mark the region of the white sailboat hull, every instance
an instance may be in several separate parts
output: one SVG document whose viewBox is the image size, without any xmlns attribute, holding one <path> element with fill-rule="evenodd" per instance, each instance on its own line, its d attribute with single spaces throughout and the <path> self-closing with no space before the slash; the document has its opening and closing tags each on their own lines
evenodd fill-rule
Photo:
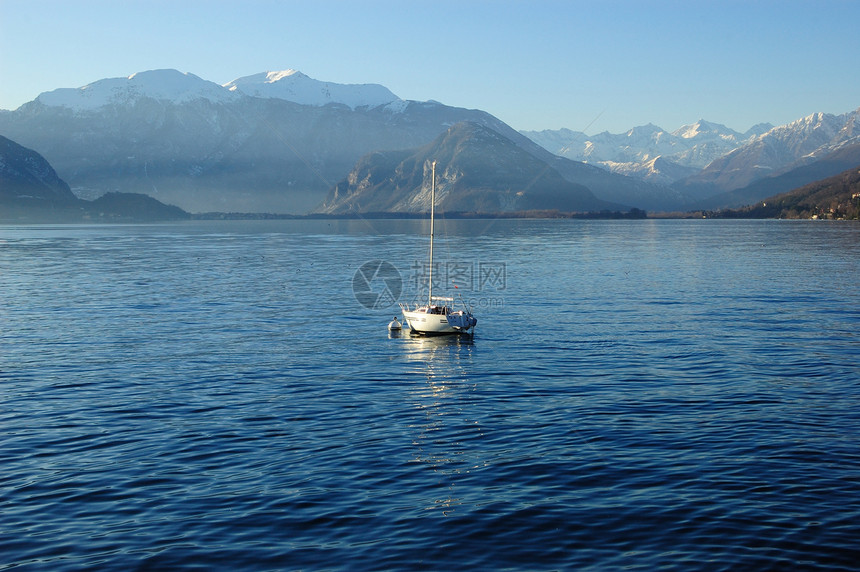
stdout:
<svg viewBox="0 0 860 572">
<path fill-rule="evenodd" d="M 433 313 L 425 307 L 411 311 L 404 309 L 403 314 L 409 328 L 413 332 L 423 334 L 466 334 L 471 333 L 477 321 L 470 313 L 456 312 L 445 314 Z"/>
</svg>

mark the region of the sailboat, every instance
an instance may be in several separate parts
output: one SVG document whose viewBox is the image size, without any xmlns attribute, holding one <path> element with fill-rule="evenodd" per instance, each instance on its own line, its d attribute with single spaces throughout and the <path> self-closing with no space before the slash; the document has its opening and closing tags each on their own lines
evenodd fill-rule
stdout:
<svg viewBox="0 0 860 572">
<path fill-rule="evenodd" d="M 454 297 L 433 296 L 433 259 L 435 207 L 436 165 L 435 159 L 432 163 L 431 194 L 429 270 L 428 293 L 428 300 L 426 305 L 418 305 L 414 308 L 404 302 L 400 304 L 404 319 L 412 333 L 428 335 L 451 334 L 473 334 L 477 320 L 469 309 L 463 303 L 464 309 L 455 311 L 453 307 Z"/>
</svg>

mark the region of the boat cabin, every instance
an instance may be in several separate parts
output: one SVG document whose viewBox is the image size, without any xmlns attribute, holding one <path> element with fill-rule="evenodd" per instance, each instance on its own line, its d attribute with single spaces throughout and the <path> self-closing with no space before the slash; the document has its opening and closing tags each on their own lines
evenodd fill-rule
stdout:
<svg viewBox="0 0 860 572">
<path fill-rule="evenodd" d="M 447 315 L 450 311 L 449 307 L 444 305 L 440 306 L 432 305 L 427 308 L 427 314 Z"/>
</svg>

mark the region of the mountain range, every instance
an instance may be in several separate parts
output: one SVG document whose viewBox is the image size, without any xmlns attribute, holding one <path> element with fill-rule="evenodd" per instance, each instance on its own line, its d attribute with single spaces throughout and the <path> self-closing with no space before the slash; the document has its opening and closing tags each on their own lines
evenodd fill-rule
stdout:
<svg viewBox="0 0 860 572">
<path fill-rule="evenodd" d="M 769 124 L 759 124 L 742 134 L 720 124 L 701 120 L 693 124 L 684 126 L 673 132 L 668 132 L 652 124 L 636 127 L 620 134 L 604 132 L 591 136 L 567 129 L 521 132 L 555 154 L 571 159 L 601 166 L 613 172 L 640 178 L 661 184 L 670 184 L 675 181 L 694 174 L 721 156 L 750 142 L 773 127 Z"/>
<path fill-rule="evenodd" d="M 687 194 L 701 199 L 722 192 L 733 191 L 747 187 L 762 179 L 777 177 L 796 169 L 817 162 L 830 155 L 860 142 L 860 109 L 840 115 L 816 113 L 783 126 L 773 128 L 740 147 L 716 159 L 700 172 L 675 183 L 677 187 L 684 190 Z M 828 172 L 827 176 L 837 174 L 840 171 Z"/>
<path fill-rule="evenodd" d="M 443 199 L 460 210 L 531 208 L 548 200 L 564 210 L 586 210 L 611 206 L 666 210 L 696 209 L 706 201 L 758 200 L 756 185 L 769 178 L 778 187 L 793 184 L 795 170 L 819 163 L 818 173 L 829 176 L 852 155 L 843 151 L 858 141 L 854 125 L 860 110 L 842 115 L 816 114 L 784 126 L 759 125 L 743 134 L 703 120 L 670 133 L 650 124 L 616 136 L 606 133 L 590 137 L 567 130 L 520 133 L 485 111 L 451 107 L 435 101 L 406 101 L 379 84 L 346 85 L 317 81 L 295 70 L 254 74 L 221 85 L 177 70 L 155 70 L 44 93 L 13 111 L 0 111 L 0 133 L 46 157 L 78 198 L 93 199 L 109 192 L 143 193 L 191 211 L 223 211 L 301 213 L 380 208 L 411 211 L 421 206 L 419 183 L 404 174 L 423 171 L 427 152 L 447 152 L 441 185 L 460 198 Z M 842 160 L 832 161 L 831 154 L 843 152 Z"/>
<path fill-rule="evenodd" d="M 765 123 L 759 124 L 742 134 L 723 125 L 702 120 L 670 133 L 655 125 L 637 127 L 621 134 L 602 133 L 592 136 L 564 129 L 555 131 L 523 132 L 541 145 L 559 155 L 591 164 L 599 165 L 611 171 L 670 186 L 694 204 L 703 199 L 743 188 L 763 179 L 782 175 L 797 168 L 820 160 L 830 154 L 860 141 L 857 123 L 859 110 L 839 115 L 816 113 L 777 128 Z"/>
<path fill-rule="evenodd" d="M 101 81 L 76 89 L 60 89 L 45 93 L 14 111 L 0 113 L 0 133 L 42 153 L 81 198 L 93 198 L 111 190 L 144 193 L 191 211 L 258 211 L 300 213 L 315 209 L 363 155 L 380 150 L 414 149 L 430 142 L 453 125 L 465 121 L 487 126 L 558 171 L 566 179 L 605 195 L 605 200 L 630 204 L 632 200 L 650 206 L 664 201 L 667 189 L 556 156 L 486 112 L 447 106 L 437 102 L 404 101 L 379 85 L 342 85 L 319 82 L 295 71 L 258 74 L 220 85 L 174 70 L 157 70 Z"/>
</svg>

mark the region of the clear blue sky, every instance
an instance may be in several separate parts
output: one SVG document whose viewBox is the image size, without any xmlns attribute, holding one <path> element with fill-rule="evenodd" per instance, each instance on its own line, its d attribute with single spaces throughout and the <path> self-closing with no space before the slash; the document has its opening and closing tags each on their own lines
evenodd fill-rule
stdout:
<svg viewBox="0 0 860 572">
<path fill-rule="evenodd" d="M 383 84 L 403 99 L 437 100 L 450 105 L 486 110 L 517 129 L 555 129 L 564 127 L 594 133 L 607 130 L 616 133 L 651 122 L 669 131 L 702 118 L 742 131 L 761 121 L 782 124 L 815 112 L 843 113 L 860 107 L 860 0 L 710 0 L 506 0 L 300 0 L 0 0 L 0 109 L 14 109 L 45 91 L 61 87 L 79 87 L 103 78 L 127 76 L 138 71 L 171 67 L 221 84 L 257 72 L 294 68 L 322 82 Z"/>
</svg>

